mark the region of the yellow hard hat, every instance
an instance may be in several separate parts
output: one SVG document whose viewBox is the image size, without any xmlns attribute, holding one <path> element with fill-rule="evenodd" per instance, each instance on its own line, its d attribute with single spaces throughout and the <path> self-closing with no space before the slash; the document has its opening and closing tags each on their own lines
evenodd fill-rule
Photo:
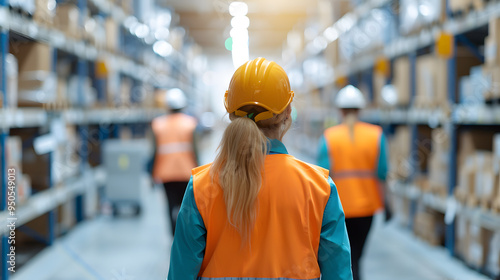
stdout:
<svg viewBox="0 0 500 280">
<path fill-rule="evenodd" d="M 244 64 L 237 69 L 233 75 L 229 87 L 225 95 L 225 106 L 228 113 L 234 113 L 239 116 L 246 116 L 247 112 L 239 110 L 242 107 L 248 105 L 256 105 L 264 108 L 268 111 L 259 114 L 253 118 L 256 122 L 270 118 L 275 114 L 279 114 L 283 112 L 291 102 L 294 96 L 294 92 L 290 90 L 290 85 L 288 77 L 284 69 L 273 61 L 269 61 L 263 58 L 257 58 Z"/>
</svg>

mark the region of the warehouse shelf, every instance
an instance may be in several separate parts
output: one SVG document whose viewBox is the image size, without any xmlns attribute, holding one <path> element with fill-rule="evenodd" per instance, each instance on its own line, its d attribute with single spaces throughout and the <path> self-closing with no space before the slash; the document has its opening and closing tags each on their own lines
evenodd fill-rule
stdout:
<svg viewBox="0 0 500 280">
<path fill-rule="evenodd" d="M 0 21 L 0 28 L 9 29 L 13 31 L 36 40 L 48 43 L 58 49 L 62 50 L 85 60 L 94 61 L 101 58 L 105 58 L 110 61 L 110 65 L 124 74 L 140 81 L 152 84 L 157 87 L 173 87 L 177 86 L 187 88 L 192 88 L 192 86 L 184 83 L 181 83 L 168 76 L 156 77 L 156 72 L 149 67 L 138 63 L 132 60 L 119 55 L 113 54 L 107 51 L 101 50 L 82 41 L 77 41 L 68 37 L 58 30 L 51 29 L 41 26 L 32 20 L 28 19 L 3 8 L 0 14 L 5 14 L 6 18 Z"/>
<path fill-rule="evenodd" d="M 95 124 L 118 123 L 138 123 L 151 121 L 152 119 L 165 113 L 165 110 L 159 109 L 128 108 L 124 107 L 125 108 L 109 109 L 78 110 L 76 109 L 68 110 L 63 113 L 64 118 L 68 123 L 83 124 Z"/>
<path fill-rule="evenodd" d="M 7 128 L 11 128 L 34 127 L 41 126 L 47 123 L 48 117 L 46 110 L 30 108 L 28 109 L 0 109 L 0 119 L 3 126 Z"/>
<path fill-rule="evenodd" d="M 435 126 L 446 122 L 448 118 L 446 112 L 440 109 L 430 109 L 412 108 L 407 109 L 370 109 L 364 110 L 361 114 L 361 120 L 373 123 L 388 124 L 422 124 L 426 125 Z"/>
<path fill-rule="evenodd" d="M 24 204 L 20 205 L 16 208 L 14 217 L 7 211 L 0 212 L 0 234 L 5 234 L 9 232 L 8 219 L 14 218 L 15 220 L 16 228 L 48 212 L 62 204 L 74 198 L 87 192 L 90 188 L 94 188 L 104 183 L 105 179 L 105 173 L 103 168 L 94 168 L 81 176 L 70 179 L 60 186 L 54 187 L 31 196 Z"/>
<path fill-rule="evenodd" d="M 483 105 L 468 106 L 462 105 L 458 105 L 454 111 L 452 117 L 453 121 L 458 124 L 479 124 L 477 125 L 485 124 L 489 125 L 500 124 L 500 106 L 495 107 Z"/>
<path fill-rule="evenodd" d="M 419 34 L 398 38 L 383 48 L 383 52 L 376 52 L 365 55 L 358 55 L 357 58 L 344 64 L 338 66 L 340 76 L 349 76 L 355 73 L 368 69 L 374 65 L 377 58 L 383 55 L 391 59 L 396 57 L 414 52 L 422 48 L 430 46 L 434 43 L 438 34 L 444 31 L 456 35 L 464 33 L 478 28 L 487 25 L 489 20 L 492 18 L 500 16 L 500 2 L 491 2 L 481 11 L 472 11 L 463 18 L 455 18 L 449 19 L 441 26 L 433 26 L 428 28 L 424 28 Z"/>
<path fill-rule="evenodd" d="M 391 193 L 395 194 L 395 195 L 409 199 L 416 200 L 420 199 L 422 204 L 434 210 L 444 214 L 449 210 L 449 205 L 453 204 L 457 206 L 456 210 L 456 214 L 461 215 L 472 221 L 474 221 L 483 227 L 495 231 L 500 230 L 500 215 L 488 212 L 478 207 L 473 208 L 462 205 L 452 197 L 444 198 L 428 192 L 423 192 L 414 185 L 401 184 L 397 184 L 390 188 Z"/>
<path fill-rule="evenodd" d="M 62 119 L 68 124 L 84 125 L 85 124 L 102 124 L 115 123 L 119 124 L 128 123 L 140 123 L 149 122 L 156 117 L 165 113 L 165 110 L 161 109 L 122 107 L 124 108 L 106 109 L 70 109 L 62 111 Z M 36 127 L 46 125 L 50 113 L 43 109 L 31 108 L 20 108 L 18 109 L 0 109 L 0 119 L 3 126 L 7 128 L 13 128 Z"/>
</svg>

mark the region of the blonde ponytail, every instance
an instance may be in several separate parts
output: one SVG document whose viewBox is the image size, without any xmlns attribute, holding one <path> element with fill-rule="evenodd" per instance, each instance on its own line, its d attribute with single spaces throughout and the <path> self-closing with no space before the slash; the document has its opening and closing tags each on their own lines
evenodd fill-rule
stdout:
<svg viewBox="0 0 500 280">
<path fill-rule="evenodd" d="M 241 236 L 243 241 L 247 240 L 252 229 L 256 216 L 255 204 L 262 182 L 262 177 L 261 173 L 267 149 L 267 138 L 254 121 L 245 117 L 236 117 L 232 114 L 230 114 L 232 121 L 226 129 L 223 135 L 219 148 L 219 152 L 215 160 L 212 165 L 210 172 L 213 182 L 219 184 L 223 191 L 225 204 L 227 209 L 227 217 L 229 222 L 237 229 Z"/>
</svg>

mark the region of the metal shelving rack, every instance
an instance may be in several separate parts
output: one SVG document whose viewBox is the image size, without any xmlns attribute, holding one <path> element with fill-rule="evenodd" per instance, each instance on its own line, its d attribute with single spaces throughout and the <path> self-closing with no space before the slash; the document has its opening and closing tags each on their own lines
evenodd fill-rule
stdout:
<svg viewBox="0 0 500 280">
<path fill-rule="evenodd" d="M 119 126 L 126 124 L 147 124 L 154 118 L 165 112 L 161 109 L 127 107 L 122 108 L 86 109 L 77 107 L 54 112 L 36 108 L 19 108 L 11 109 L 7 108 L 6 77 L 6 56 L 9 52 L 9 32 L 12 31 L 34 40 L 48 43 L 53 48 L 54 56 L 52 71 L 54 71 L 57 60 L 57 50 L 61 50 L 77 58 L 77 68 L 76 73 L 81 84 L 88 75 L 90 62 L 96 61 L 99 57 L 106 57 L 121 75 L 156 88 L 175 87 L 196 90 L 192 83 L 181 83 L 173 77 L 156 77 L 154 65 L 144 65 L 122 55 L 118 55 L 105 50 L 101 50 L 85 42 L 67 38 L 62 32 L 44 27 L 31 20 L 9 11 L 7 0 L 0 0 L 0 90 L 2 94 L 3 106 L 0 110 L 0 163 L 3 168 L 6 164 L 5 145 L 11 128 L 41 127 L 47 125 L 52 119 L 61 119 L 64 123 L 76 125 L 83 144 L 88 136 L 89 125 L 116 125 L 114 138 L 118 135 Z M 76 200 L 76 220 L 81 221 L 85 218 L 83 198 L 90 188 L 95 188 L 103 184 L 105 176 L 104 171 L 100 167 L 89 169 L 86 158 L 82 158 L 79 175 L 68 179 L 56 188 L 51 182 L 48 189 L 37 193 L 28 198 L 26 202 L 16 207 L 16 228 L 44 214 L 49 212 L 49 232 L 46 244 L 51 245 L 55 238 L 56 208 L 60 205 L 71 200 Z M 129 16 L 120 8 L 108 0 L 77 0 L 81 20 L 89 2 L 99 9 L 101 14 L 108 15 L 122 25 Z M 2 245 L 1 268 L 1 279 L 8 280 L 9 276 L 7 260 L 7 231 L 6 220 L 9 216 L 6 210 L 6 200 L 5 195 L 0 204 L 0 233 Z M 1 190 L 4 196 L 7 192 L 7 183 L 6 168 L 1 169 Z M 186 63 L 181 54 L 174 51 L 175 61 L 169 61 L 169 64 L 182 64 Z M 181 65 L 173 65 L 178 72 L 185 71 L 185 67 Z M 83 93 L 80 85 L 78 95 L 81 101 Z M 104 140 L 112 135 L 106 133 L 99 140 Z M 52 159 L 49 155 L 50 165 L 52 165 Z"/>
<path fill-rule="evenodd" d="M 374 108 L 366 109 L 360 114 L 363 121 L 379 124 L 386 128 L 404 124 L 410 128 L 412 144 L 418 135 L 418 125 L 427 125 L 433 129 L 440 125 L 448 131 L 450 138 L 450 146 L 449 157 L 450 167 L 448 177 L 448 198 L 444 199 L 429 193 L 423 193 L 414 186 L 406 184 L 401 185 L 397 188 L 391 188 L 394 194 L 407 198 L 411 201 L 410 206 L 410 213 L 415 212 L 417 199 L 426 206 L 442 213 L 447 213 L 450 203 L 455 203 L 458 207 L 457 214 L 463 215 L 477 222 L 482 226 L 491 230 L 500 230 L 500 216 L 490 213 L 483 212 L 479 209 L 471 208 L 461 205 L 453 199 L 453 193 L 457 180 L 457 141 L 459 128 L 464 125 L 479 127 L 486 125 L 500 126 L 500 106 L 483 105 L 475 106 L 457 104 L 456 95 L 456 75 L 449 74 L 447 83 L 448 87 L 448 99 L 451 105 L 450 110 L 416 108 L 412 106 L 408 108 L 386 109 Z M 378 58 L 384 57 L 390 60 L 403 56 L 408 56 L 410 61 L 410 101 L 416 96 L 416 62 L 419 51 L 425 48 L 434 47 L 437 35 L 444 32 L 454 35 L 453 43 L 456 48 L 462 34 L 488 25 L 490 19 L 500 17 L 500 1 L 489 1 L 482 11 L 472 11 L 463 17 L 457 18 L 451 18 L 448 0 L 446 3 L 448 18 L 441 26 L 433 26 L 422 29 L 420 33 L 415 35 L 401 36 L 383 47 L 365 54 L 356 55 L 352 60 L 335 68 L 335 74 L 326 81 L 322 81 L 320 85 L 307 85 L 304 91 L 309 92 L 332 84 L 340 78 L 348 78 L 349 82 L 356 84 L 360 75 L 368 71 L 372 71 Z M 355 10 L 346 16 L 356 21 L 366 13 L 366 7 L 381 7 L 388 4 L 392 1 L 367 1 L 367 3 L 355 8 Z M 455 257 L 455 226 L 453 221 L 446 226 L 445 239 L 445 248 Z M 314 57 L 319 54 L 304 53 L 287 65 L 287 69 L 301 68 L 302 63 L 309 57 Z M 449 73 L 455 73 L 457 60 L 455 54 L 448 60 L 447 67 Z M 338 36 L 336 40 L 346 31 L 335 27 L 345 18 L 341 19 L 328 28 L 336 28 Z M 373 89 L 368 85 L 369 91 L 368 96 L 373 97 Z M 411 144 L 411 153 L 416 152 L 416 145 Z M 475 55 L 479 53 L 478 49 L 474 51 Z"/>
<path fill-rule="evenodd" d="M 1 83 L 0 84 L 0 92 L 2 92 L 3 107 L 7 107 L 7 89 L 5 81 L 7 80 L 6 73 L 6 56 L 8 52 L 8 30 L 4 26 L 0 26 L 0 76 Z M 5 158 L 6 150 L 5 146 L 9 131 L 8 126 L 1 125 L 0 138 L 0 149 L 1 155 L 0 163 L 2 167 L 1 170 L 1 190 L 4 197 L 7 192 L 7 181 L 6 156 Z M 9 276 L 7 260 L 8 248 L 7 236 L 3 233 L 1 238 L 2 246 L 2 254 L 1 258 L 2 262 L 1 267 L 1 272 L 2 278 L 7 280 Z M 7 13 L 7 0 L 0 0 L 0 15 L 3 15 Z M 0 211 L 5 211 L 7 200 L 5 196 L 0 203 Z"/>
</svg>

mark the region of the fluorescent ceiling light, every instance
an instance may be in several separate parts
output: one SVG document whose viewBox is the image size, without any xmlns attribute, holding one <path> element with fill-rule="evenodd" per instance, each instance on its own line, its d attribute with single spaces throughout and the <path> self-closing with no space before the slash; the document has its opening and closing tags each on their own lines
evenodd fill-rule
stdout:
<svg viewBox="0 0 500 280">
<path fill-rule="evenodd" d="M 245 16 L 248 12 L 248 6 L 246 3 L 242 2 L 234 1 L 236 2 L 232 2 L 229 6 L 229 12 L 231 16 Z"/>
</svg>

